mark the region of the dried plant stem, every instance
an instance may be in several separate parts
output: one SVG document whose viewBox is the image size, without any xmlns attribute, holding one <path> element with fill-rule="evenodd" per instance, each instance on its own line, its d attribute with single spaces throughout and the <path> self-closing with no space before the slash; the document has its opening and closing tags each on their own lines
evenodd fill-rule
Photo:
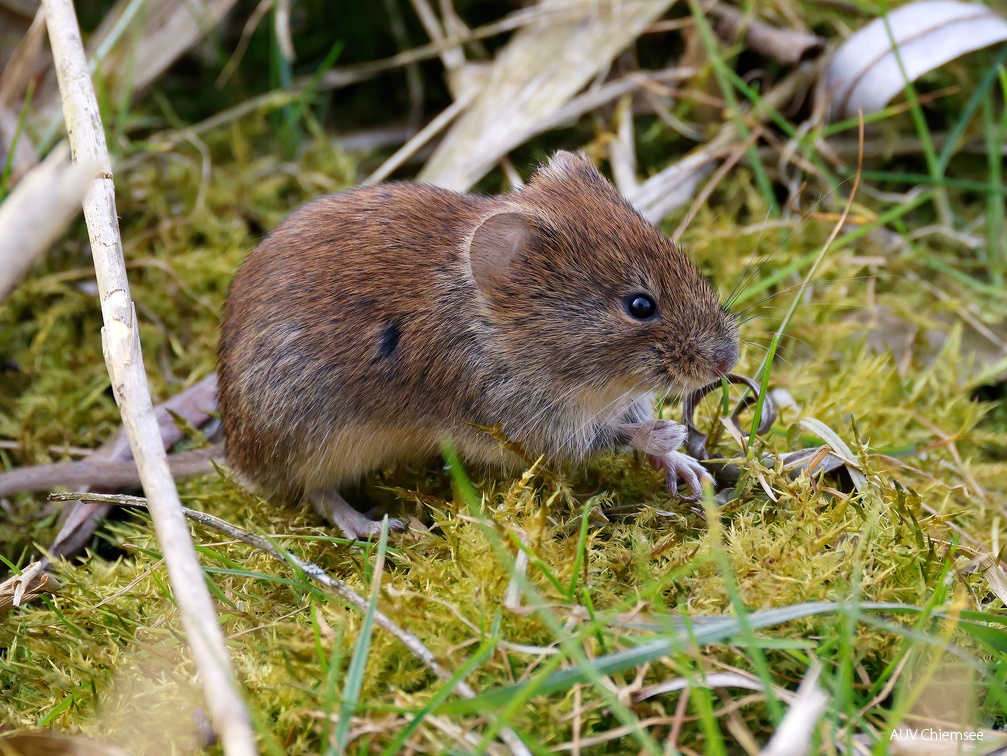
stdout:
<svg viewBox="0 0 1007 756">
<path fill-rule="evenodd" d="M 97 277 L 103 321 L 102 340 L 107 369 L 140 474 L 183 623 L 202 680 L 206 701 L 226 754 L 257 754 L 248 711 L 239 693 L 221 632 L 167 463 L 147 385 L 138 335 L 135 311 L 130 295 L 118 228 L 110 161 L 96 98 L 88 70 L 72 0 L 43 0 L 67 130 L 75 160 L 98 160 L 105 174 L 91 183 L 84 196 L 83 206 Z"/>
</svg>

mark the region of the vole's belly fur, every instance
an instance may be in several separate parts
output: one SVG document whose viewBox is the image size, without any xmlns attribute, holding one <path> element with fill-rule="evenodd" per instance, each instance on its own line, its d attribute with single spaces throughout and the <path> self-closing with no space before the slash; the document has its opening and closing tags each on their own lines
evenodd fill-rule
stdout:
<svg viewBox="0 0 1007 756">
<path fill-rule="evenodd" d="M 652 417 L 651 396 L 640 388 L 557 385 L 556 371 L 545 365 L 515 367 L 497 343 L 493 323 L 477 308 L 478 296 L 456 240 L 498 201 L 423 188 L 423 202 L 391 202 L 388 198 L 417 190 L 400 184 L 386 191 L 362 190 L 320 200 L 290 217 L 257 247 L 235 277 L 222 320 L 220 351 L 220 404 L 230 459 L 237 472 L 263 490 L 292 496 L 335 487 L 388 464 L 435 455 L 444 439 L 452 441 L 464 461 L 481 465 L 514 465 L 517 458 L 476 425 L 501 426 L 505 437 L 522 444 L 529 455 L 576 461 L 618 443 L 616 427 Z M 375 278 L 374 270 L 411 286 L 394 288 Z M 417 227 L 442 229 L 436 238 L 415 238 Z"/>
</svg>

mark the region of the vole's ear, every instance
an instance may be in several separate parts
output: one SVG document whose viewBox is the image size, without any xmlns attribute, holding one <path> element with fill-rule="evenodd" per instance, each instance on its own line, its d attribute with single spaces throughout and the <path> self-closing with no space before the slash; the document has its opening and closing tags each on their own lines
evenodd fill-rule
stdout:
<svg viewBox="0 0 1007 756">
<path fill-rule="evenodd" d="M 524 254 L 539 250 L 541 245 L 532 221 L 527 215 L 513 211 L 503 211 L 487 217 L 475 230 L 468 245 L 469 264 L 477 286 L 485 293 L 492 293 L 510 277 L 512 266 Z"/>
<path fill-rule="evenodd" d="M 593 183 L 600 180 L 604 180 L 591 160 L 582 152 L 557 151 L 549 158 L 548 162 L 541 166 L 532 178 L 532 183 L 539 181 L 553 181 L 564 182 L 579 181 Z"/>
</svg>

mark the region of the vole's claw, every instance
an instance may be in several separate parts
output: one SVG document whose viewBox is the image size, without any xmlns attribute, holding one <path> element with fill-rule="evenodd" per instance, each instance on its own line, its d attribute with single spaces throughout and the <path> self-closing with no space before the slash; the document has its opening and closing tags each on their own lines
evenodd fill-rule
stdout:
<svg viewBox="0 0 1007 756">
<path fill-rule="evenodd" d="M 712 476 L 697 460 L 686 454 L 676 451 L 672 451 L 660 456 L 652 455 L 648 457 L 655 468 L 666 472 L 666 488 L 674 496 L 678 496 L 678 483 L 680 479 L 691 489 L 692 493 L 687 496 L 679 496 L 684 501 L 697 501 L 703 494 L 702 480 L 714 481 Z"/>
<path fill-rule="evenodd" d="M 312 501 L 317 511 L 339 529 L 348 540 L 366 540 L 371 537 L 379 535 L 381 531 L 381 521 L 372 519 L 358 511 L 349 504 L 337 492 L 329 490 L 312 497 Z M 407 529 L 407 521 L 400 519 L 389 519 L 389 531 L 402 532 Z"/>
</svg>

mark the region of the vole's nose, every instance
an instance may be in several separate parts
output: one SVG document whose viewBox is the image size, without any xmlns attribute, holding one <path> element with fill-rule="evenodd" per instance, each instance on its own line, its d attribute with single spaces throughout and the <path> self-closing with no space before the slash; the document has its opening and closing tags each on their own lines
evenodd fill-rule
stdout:
<svg viewBox="0 0 1007 756">
<path fill-rule="evenodd" d="M 736 341 L 730 341 L 719 345 L 714 348 L 711 354 L 711 362 L 714 370 L 718 376 L 725 376 L 731 371 L 737 362 L 738 358 L 738 346 Z"/>
</svg>

